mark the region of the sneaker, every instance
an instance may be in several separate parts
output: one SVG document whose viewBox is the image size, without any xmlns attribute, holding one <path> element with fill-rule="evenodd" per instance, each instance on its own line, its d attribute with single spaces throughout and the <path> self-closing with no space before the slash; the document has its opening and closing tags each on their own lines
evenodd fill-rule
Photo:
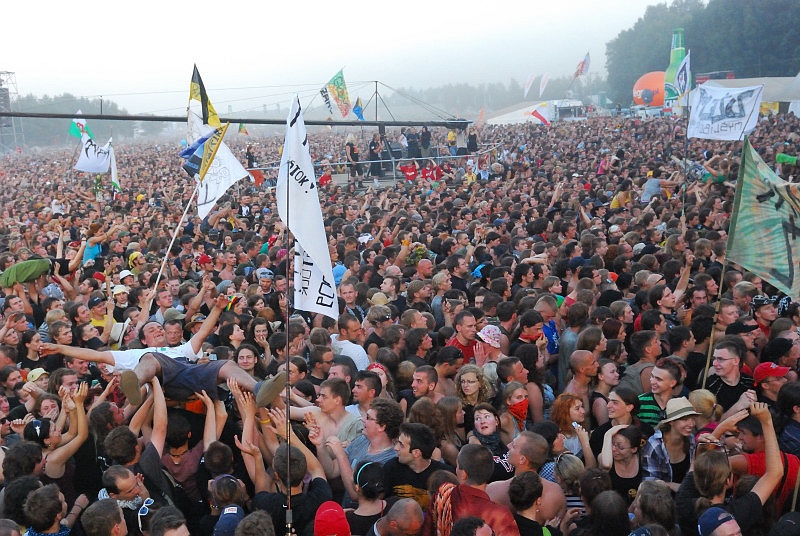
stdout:
<svg viewBox="0 0 800 536">
<path fill-rule="evenodd" d="M 120 378 L 120 388 L 125 395 L 129 403 L 135 406 L 142 404 L 142 397 L 139 382 L 139 380 L 134 371 L 130 370 L 122 371 Z"/>
<path fill-rule="evenodd" d="M 271 378 L 257 383 L 255 391 L 256 397 L 256 403 L 257 407 L 265 407 L 272 402 L 285 387 L 288 377 L 286 371 L 284 370 L 279 372 Z"/>
</svg>

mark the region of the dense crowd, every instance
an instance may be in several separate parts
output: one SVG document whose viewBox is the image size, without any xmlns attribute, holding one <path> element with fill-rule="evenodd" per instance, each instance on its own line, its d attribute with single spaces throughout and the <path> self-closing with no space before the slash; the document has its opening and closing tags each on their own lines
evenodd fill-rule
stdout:
<svg viewBox="0 0 800 536">
<path fill-rule="evenodd" d="M 180 218 L 193 190 L 174 147 L 126 146 L 116 148 L 122 191 L 115 194 L 104 178 L 74 173 L 70 152 L 7 156 L 0 165 L 0 423 L 2 474 L 0 534 L 220 535 L 283 534 L 388 536 L 647 535 L 792 534 L 800 463 L 800 305 L 754 274 L 726 261 L 726 241 L 742 143 L 685 139 L 685 120 L 612 117 L 541 125 L 482 126 L 461 134 L 437 128 L 389 132 L 401 147 L 396 183 L 377 179 L 396 170 L 368 162 L 386 137 L 321 130 L 309 135 L 339 301 L 336 320 L 293 308 L 291 246 L 278 216 L 274 188 L 245 179 L 236 184 L 206 218 Z M 798 170 L 776 162 L 776 154 L 797 155 L 800 123 L 792 114 L 763 118 L 749 140 L 769 165 L 790 181 Z M 283 139 L 232 141 L 233 152 L 274 178 Z"/>
</svg>

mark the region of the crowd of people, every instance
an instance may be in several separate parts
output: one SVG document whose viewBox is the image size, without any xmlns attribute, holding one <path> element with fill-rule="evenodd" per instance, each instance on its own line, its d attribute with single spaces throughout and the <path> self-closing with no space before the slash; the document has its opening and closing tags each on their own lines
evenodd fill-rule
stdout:
<svg viewBox="0 0 800 536">
<path fill-rule="evenodd" d="M 382 137 L 322 130 L 309 135 L 339 303 L 338 319 L 294 309 L 291 271 L 294 253 L 277 211 L 274 188 L 244 180 L 236 184 L 206 218 L 180 218 L 193 190 L 174 147 L 140 145 L 116 148 L 123 191 L 73 171 L 69 151 L 10 155 L 0 163 L 0 424 L 2 475 L 0 534 L 173 535 L 295 534 L 383 536 L 652 535 L 795 534 L 800 444 L 800 305 L 755 274 L 726 261 L 726 244 L 742 143 L 685 139 L 685 119 L 613 117 L 543 125 L 482 126 L 460 134 L 437 128 L 406 131 L 397 184 L 362 180 L 364 172 L 378 180 L 381 166 L 357 165 L 352 156 L 378 153 Z M 797 155 L 800 123 L 792 114 L 764 117 L 749 139 L 767 163 L 789 181 L 798 170 L 776 162 L 776 154 Z M 282 138 L 231 142 L 249 164 L 279 161 Z M 335 172 L 344 172 L 351 181 L 330 180 Z"/>
</svg>

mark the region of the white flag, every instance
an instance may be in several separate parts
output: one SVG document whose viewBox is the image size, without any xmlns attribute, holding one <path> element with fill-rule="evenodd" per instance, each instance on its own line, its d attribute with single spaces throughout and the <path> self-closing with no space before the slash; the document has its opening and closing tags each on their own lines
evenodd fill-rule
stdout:
<svg viewBox="0 0 800 536">
<path fill-rule="evenodd" d="M 338 301 L 332 271 L 330 255 L 326 238 L 313 165 L 309 152 L 307 135 L 299 100 L 295 96 L 287 122 L 285 142 L 281 160 L 276 191 L 279 216 L 295 238 L 294 279 L 294 307 L 300 310 L 319 313 L 334 319 L 338 319 Z"/>
<path fill-rule="evenodd" d="M 247 172 L 239 161 L 224 143 L 221 143 L 202 183 L 199 179 L 199 175 L 194 177 L 199 186 L 197 199 L 198 209 L 198 215 L 201 219 L 206 217 L 218 201 L 232 185 L 241 179 L 248 176 Z M 193 111 L 192 106 L 196 101 L 190 100 L 189 129 L 191 139 L 197 139 L 214 131 L 216 129 L 208 125 L 204 125 L 198 111 Z"/>
<path fill-rule="evenodd" d="M 524 85 L 524 92 L 523 99 L 525 99 L 535 79 L 535 74 L 531 73 L 526 81 Z"/>
<path fill-rule="evenodd" d="M 754 129 L 757 123 L 763 90 L 763 86 L 758 86 L 735 88 L 716 87 L 704 84 L 697 87 L 692 93 L 690 99 L 691 111 L 688 128 L 688 137 L 719 140 L 739 140 Z"/>
<path fill-rule="evenodd" d="M 550 75 L 549 73 L 545 73 L 542 77 L 540 81 L 539 96 L 540 99 L 550 79 Z"/>
<path fill-rule="evenodd" d="M 675 76 L 674 84 L 677 90 L 679 96 L 682 96 L 688 92 L 691 88 L 691 75 L 690 52 L 689 50 L 679 66 Z"/>
<path fill-rule="evenodd" d="M 108 141 L 106 145 L 100 147 L 90 138 L 88 134 L 84 131 L 81 138 L 82 145 L 78 159 L 75 165 L 76 170 L 93 173 L 104 173 L 108 172 L 111 159 L 111 140 Z"/>
</svg>

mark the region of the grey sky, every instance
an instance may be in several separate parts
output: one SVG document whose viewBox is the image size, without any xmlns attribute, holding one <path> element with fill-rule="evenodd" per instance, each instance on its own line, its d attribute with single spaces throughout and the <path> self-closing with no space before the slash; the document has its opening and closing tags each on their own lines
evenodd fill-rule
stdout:
<svg viewBox="0 0 800 536">
<path fill-rule="evenodd" d="M 324 83 L 342 67 L 352 101 L 369 98 L 375 79 L 389 86 L 422 88 L 452 83 L 508 82 L 512 77 L 522 85 L 530 74 L 550 73 L 553 78 L 571 74 L 588 49 L 591 54 L 591 73 L 605 74 L 605 43 L 639 19 L 653 0 L 565 0 L 545 2 L 539 0 L 379 1 L 322 2 L 317 0 L 245 2 L 240 0 L 180 2 L 174 0 L 125 2 L 60 2 L 46 0 L 36 3 L 12 2 L 4 7 L 4 49 L 0 59 L 0 70 L 14 72 L 20 94 L 52 95 L 66 92 L 87 97 L 105 96 L 133 113 L 179 115 L 185 112 L 192 66 L 196 62 L 214 105 L 220 113 L 260 110 L 263 106 L 287 105 L 295 91 L 306 104 Z M 664 50 L 665 68 L 668 62 L 668 50 Z"/>
</svg>

